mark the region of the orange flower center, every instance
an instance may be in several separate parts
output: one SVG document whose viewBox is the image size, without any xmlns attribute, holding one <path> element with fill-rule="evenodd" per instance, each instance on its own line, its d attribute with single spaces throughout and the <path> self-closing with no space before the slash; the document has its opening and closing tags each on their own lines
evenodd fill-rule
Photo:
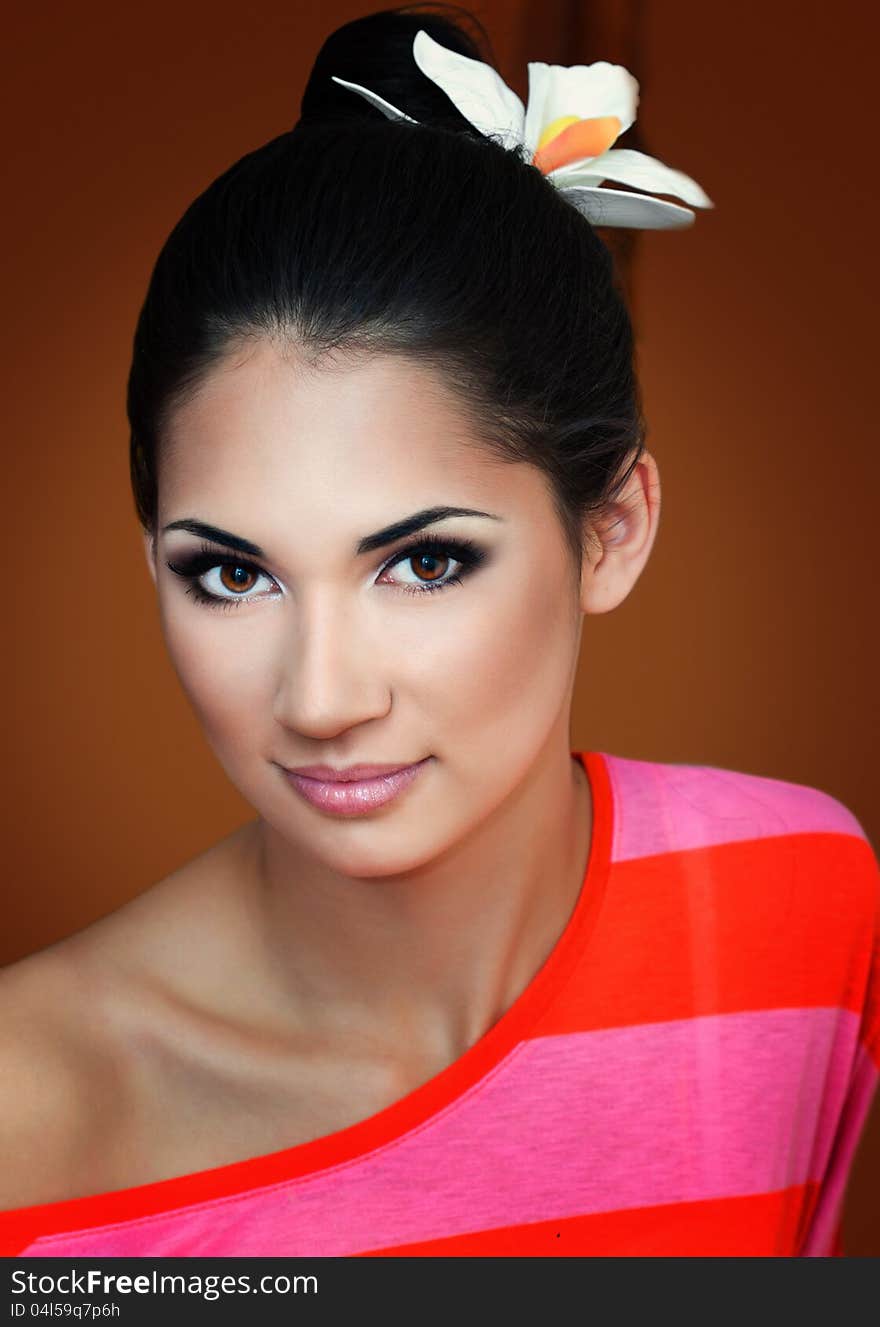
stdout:
<svg viewBox="0 0 880 1327">
<path fill-rule="evenodd" d="M 541 135 L 532 162 L 544 174 L 576 160 L 599 156 L 609 148 L 621 132 L 621 122 L 617 116 L 603 116 L 584 119 L 571 115 L 559 117 L 546 126 Z"/>
</svg>

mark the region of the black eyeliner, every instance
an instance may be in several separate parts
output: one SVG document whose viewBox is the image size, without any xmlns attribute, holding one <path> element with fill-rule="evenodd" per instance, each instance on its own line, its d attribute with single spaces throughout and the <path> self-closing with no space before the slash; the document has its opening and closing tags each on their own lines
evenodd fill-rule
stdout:
<svg viewBox="0 0 880 1327">
<path fill-rule="evenodd" d="M 406 592 L 420 594 L 436 592 L 461 583 L 464 578 L 484 561 L 487 555 L 486 551 L 466 537 L 415 536 L 397 548 L 381 567 L 379 574 L 383 574 L 398 562 L 420 554 L 439 557 L 451 556 L 461 564 L 459 572 L 443 581 L 396 586 Z M 219 566 L 232 566 L 240 568 L 254 575 L 272 578 L 268 572 L 257 564 L 224 548 L 214 548 L 204 542 L 196 551 L 184 554 L 178 559 L 165 561 L 169 570 L 189 583 L 185 592 L 201 604 L 225 608 L 237 606 L 241 601 L 248 602 L 247 596 L 219 596 L 206 591 L 199 583 L 199 578 L 207 571 Z"/>
</svg>

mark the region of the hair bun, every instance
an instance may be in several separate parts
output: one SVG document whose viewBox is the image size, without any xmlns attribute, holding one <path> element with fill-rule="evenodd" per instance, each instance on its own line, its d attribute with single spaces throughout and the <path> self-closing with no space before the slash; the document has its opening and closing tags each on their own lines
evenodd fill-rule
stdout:
<svg viewBox="0 0 880 1327">
<path fill-rule="evenodd" d="M 415 5 L 397 9 L 381 10 L 349 22 L 330 33 L 317 54 L 302 97 L 298 126 L 344 120 L 387 120 L 383 113 L 354 93 L 333 82 L 332 75 L 369 87 L 419 122 L 429 122 L 455 130 L 479 134 L 441 89 L 422 73 L 412 54 L 414 36 L 421 28 L 447 48 L 474 59 L 495 63 L 483 52 L 490 44 L 484 29 L 472 13 L 456 5 Z M 463 18 L 480 34 L 480 41 L 460 23 Z"/>
</svg>

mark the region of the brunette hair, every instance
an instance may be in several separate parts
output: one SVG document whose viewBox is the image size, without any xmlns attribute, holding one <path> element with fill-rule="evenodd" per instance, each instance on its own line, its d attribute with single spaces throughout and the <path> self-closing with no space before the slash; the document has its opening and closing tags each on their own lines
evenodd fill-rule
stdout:
<svg viewBox="0 0 880 1327">
<path fill-rule="evenodd" d="M 195 199 L 172 230 L 156 261 L 136 327 L 127 393 L 131 477 L 137 515 L 145 531 L 156 534 L 160 443 L 170 415 L 226 355 L 260 337 L 296 349 L 312 363 L 342 355 L 393 353 L 435 368 L 468 409 L 480 445 L 502 460 L 530 463 L 543 472 L 571 554 L 579 568 L 585 531 L 615 500 L 643 453 L 645 429 L 635 368 L 633 329 L 611 253 L 587 221 L 523 154 L 478 131 L 414 62 L 411 42 L 420 28 L 447 48 L 488 63 L 488 39 L 475 18 L 457 5 L 416 5 L 370 13 L 333 31 L 317 54 L 295 127 L 240 158 Z M 374 90 L 418 123 L 390 119 L 361 96 L 331 81 L 334 74 Z"/>
</svg>

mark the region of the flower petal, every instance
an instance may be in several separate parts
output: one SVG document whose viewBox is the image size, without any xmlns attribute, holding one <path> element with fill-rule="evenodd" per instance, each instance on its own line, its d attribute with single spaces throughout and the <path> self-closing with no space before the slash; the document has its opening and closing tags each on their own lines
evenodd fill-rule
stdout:
<svg viewBox="0 0 880 1327">
<path fill-rule="evenodd" d="M 639 95 L 639 82 L 622 66 L 600 61 L 589 65 L 561 66 L 535 62 L 528 63 L 529 90 L 524 129 L 524 140 L 531 154 L 535 152 L 544 128 L 554 120 L 562 116 L 575 115 L 579 120 L 615 115 L 621 124 L 618 136 L 627 130 L 635 121 Z"/>
<path fill-rule="evenodd" d="M 332 80 L 345 87 L 360 94 L 373 105 L 384 112 L 388 118 L 398 118 L 416 123 L 412 118 L 388 102 L 384 98 L 360 85 L 347 81 L 336 76 L 331 76 Z"/>
<path fill-rule="evenodd" d="M 696 214 L 690 209 L 643 194 L 594 187 L 566 186 L 558 190 L 593 226 L 610 227 L 627 227 L 641 229 L 680 229 L 693 225 Z"/>
<path fill-rule="evenodd" d="M 575 162 L 561 167 L 546 177 L 559 187 L 582 184 L 588 185 L 603 180 L 613 180 L 648 192 L 670 194 L 694 206 L 710 208 L 715 206 L 696 181 L 682 172 L 667 166 L 653 157 L 633 149 L 612 149 L 598 157 L 579 163 Z"/>
<path fill-rule="evenodd" d="M 504 147 L 512 148 L 522 142 L 525 112 L 522 102 L 515 92 L 507 86 L 496 70 L 487 64 L 450 50 L 434 40 L 425 30 L 418 30 L 413 43 L 413 56 L 420 70 L 443 90 L 460 112 L 483 134 L 499 135 Z"/>
</svg>

